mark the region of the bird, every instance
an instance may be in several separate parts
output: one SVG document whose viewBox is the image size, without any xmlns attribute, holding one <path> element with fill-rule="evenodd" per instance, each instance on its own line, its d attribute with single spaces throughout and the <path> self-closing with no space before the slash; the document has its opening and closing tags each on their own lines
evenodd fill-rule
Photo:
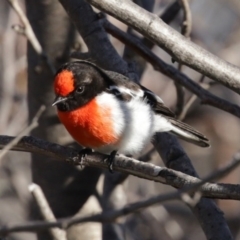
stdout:
<svg viewBox="0 0 240 240">
<path fill-rule="evenodd" d="M 57 107 L 57 113 L 60 120 L 72 137 L 84 148 L 82 153 L 85 154 L 92 150 L 109 155 L 110 169 L 112 169 L 113 159 L 118 152 L 127 155 L 134 155 L 139 154 L 152 139 L 157 132 L 169 132 L 176 135 L 180 138 L 197 145 L 201 147 L 210 147 L 209 140 L 202 134 L 190 126 L 176 119 L 174 113 L 166 106 L 161 98 L 150 90 L 139 84 L 132 81 L 122 74 L 111 71 L 104 70 L 91 62 L 83 60 L 78 60 L 63 64 L 56 73 L 54 79 L 54 90 L 56 97 L 52 105 Z"/>
</svg>

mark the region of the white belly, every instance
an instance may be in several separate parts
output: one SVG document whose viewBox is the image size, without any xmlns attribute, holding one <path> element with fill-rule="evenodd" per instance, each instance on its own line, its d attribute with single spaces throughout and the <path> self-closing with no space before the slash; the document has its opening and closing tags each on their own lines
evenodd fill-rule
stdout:
<svg viewBox="0 0 240 240">
<path fill-rule="evenodd" d="M 115 134 L 121 139 L 115 144 L 102 147 L 96 150 L 104 153 L 108 153 L 114 150 L 116 150 L 121 153 L 134 155 L 139 153 L 150 141 L 155 132 L 160 131 L 169 131 L 171 128 L 171 124 L 164 118 L 159 115 L 154 114 L 149 105 L 141 98 L 133 98 L 131 101 L 127 102 L 117 100 L 115 96 L 107 93 L 103 93 L 97 97 L 97 102 L 103 107 L 110 108 L 112 113 L 112 120 L 114 124 Z"/>
</svg>

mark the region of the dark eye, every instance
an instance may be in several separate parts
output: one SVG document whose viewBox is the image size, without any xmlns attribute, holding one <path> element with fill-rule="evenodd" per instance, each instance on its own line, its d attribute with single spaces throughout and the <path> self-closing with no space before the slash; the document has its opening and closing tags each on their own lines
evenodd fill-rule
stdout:
<svg viewBox="0 0 240 240">
<path fill-rule="evenodd" d="M 84 89 L 84 86 L 79 86 L 76 90 L 77 93 L 79 94 L 83 93 Z"/>
</svg>

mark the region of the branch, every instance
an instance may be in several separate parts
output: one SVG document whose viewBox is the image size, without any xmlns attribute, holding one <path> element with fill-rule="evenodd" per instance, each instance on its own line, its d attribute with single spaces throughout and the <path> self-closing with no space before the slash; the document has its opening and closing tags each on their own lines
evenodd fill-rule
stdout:
<svg viewBox="0 0 240 240">
<path fill-rule="evenodd" d="M 184 89 L 182 85 L 176 82 L 174 82 L 174 83 L 176 90 L 177 98 L 176 107 L 174 112 L 178 118 L 179 114 L 180 115 L 184 108 L 184 102 L 185 104 L 184 98 L 185 94 Z"/>
<path fill-rule="evenodd" d="M 177 171 L 164 167 L 157 166 L 150 163 L 141 162 L 135 159 L 127 157 L 123 155 L 117 155 L 114 161 L 114 170 L 127 174 L 131 174 L 138 177 L 170 185 L 176 188 L 182 188 L 202 181 L 199 178 L 193 177 L 178 171 Z M 78 165 L 108 169 L 108 165 L 106 161 L 106 155 L 95 152 L 87 155 L 88 156 L 81 161 L 81 155 L 76 151 L 71 148 L 65 147 L 30 136 L 27 136 L 22 138 L 16 146 L 12 150 L 42 154 L 57 160 L 66 161 L 73 164 Z M 200 190 L 204 197 L 215 198 L 240 200 L 240 185 L 210 183 L 206 183 L 201 186 Z M 237 154 L 232 163 L 217 172 L 221 177 L 240 164 L 240 158 Z M 2 148 L 11 141 L 14 137 L 4 136 L 0 136 L 0 148 Z"/>
<path fill-rule="evenodd" d="M 190 39 L 190 36 L 192 28 L 192 18 L 188 0 L 180 0 L 182 7 L 184 15 L 183 20 L 182 27 L 181 31 L 182 35 L 189 39 Z M 175 84 L 177 95 L 177 101 L 175 113 L 178 116 L 180 116 L 183 110 L 184 106 L 184 90 L 182 86 L 178 83 L 174 82 Z M 179 63 L 178 66 L 178 70 L 181 71 L 183 66 L 182 63 Z"/>
<path fill-rule="evenodd" d="M 138 54 L 131 49 L 128 45 L 124 45 L 124 49 L 122 57 L 125 60 L 129 63 L 129 66 L 133 67 L 135 71 L 138 75 L 138 78 L 141 79 L 141 77 L 147 65 L 146 61 Z M 142 7 L 150 12 L 152 12 L 154 7 L 155 1 L 156 0 L 134 0 L 135 3 Z M 135 35 L 135 34 L 132 28 L 130 27 L 128 27 L 126 32 L 131 35 Z M 148 44 L 154 46 L 154 45 L 150 40 L 149 42 L 148 38 L 146 42 L 143 38 L 142 41 L 144 41 L 145 44 Z M 106 14 L 103 15 L 106 16 Z"/>
<path fill-rule="evenodd" d="M 197 98 L 197 96 L 193 94 L 192 93 L 192 97 L 191 95 L 190 97 L 187 101 L 184 107 L 182 112 L 181 113 L 178 117 L 178 119 L 183 120 L 185 117 L 188 111 L 193 104 Z M 205 77 L 203 74 L 200 79 L 199 84 L 200 84 L 202 88 L 206 89 L 206 90 L 210 88 L 210 84 L 204 84 L 203 82 Z"/>
<path fill-rule="evenodd" d="M 0 228 L 0 235 L 5 236 L 10 233 L 17 232 L 35 232 L 46 229 L 51 228 L 57 227 L 59 228 L 66 229 L 73 225 L 86 222 L 99 222 L 103 223 L 110 222 L 114 221 L 116 218 L 124 216 L 155 204 L 160 203 L 171 200 L 180 199 L 183 192 L 178 191 L 170 193 L 152 197 L 147 200 L 137 202 L 129 205 L 117 210 L 109 211 L 99 214 L 78 218 L 73 218 L 59 219 L 58 221 L 49 223 L 44 221 L 32 221 L 28 223 L 17 225 L 13 225 L 5 226 Z"/>
<path fill-rule="evenodd" d="M 160 17 L 165 23 L 170 24 L 171 21 L 175 18 L 179 11 L 180 11 L 181 7 L 179 3 L 179 0 L 176 0 L 175 2 L 171 4 L 166 8 L 164 12 Z M 143 61 L 142 57 L 138 55 L 138 56 L 132 52 L 129 52 L 130 53 L 126 55 L 126 53 L 124 50 L 124 57 L 128 57 L 127 60 L 131 62 L 134 62 L 134 67 L 137 69 L 135 70 L 138 74 L 139 78 L 141 77 L 146 66 L 146 60 Z M 141 39 L 141 43 L 151 49 L 153 48 L 155 44 L 147 38 L 145 37 Z M 148 3 L 148 7 L 147 9 L 149 12 L 150 7 Z M 130 34 L 133 34 L 129 31 L 126 31 Z M 129 51 L 129 47 L 128 50 Z"/>
<path fill-rule="evenodd" d="M 34 32 L 28 19 L 23 11 L 20 6 L 18 2 L 18 0 L 7 0 L 18 15 L 24 27 L 16 26 L 16 24 L 13 28 L 15 31 L 26 36 L 27 39 L 31 44 L 34 50 L 36 51 L 38 55 L 42 57 L 42 58 L 46 63 L 53 75 L 54 73 L 55 75 L 55 68 L 53 64 L 49 58 L 44 52 L 42 47 L 37 38 Z"/>
<path fill-rule="evenodd" d="M 172 79 L 176 82 L 182 85 L 195 94 L 201 99 L 201 104 L 207 104 L 230 113 L 240 118 L 240 107 L 216 96 L 211 93 L 192 80 L 187 76 L 179 71 L 171 65 L 167 64 L 152 52 L 145 46 L 141 42 L 139 39 L 129 35 L 119 29 L 107 21 L 103 20 L 104 27 L 109 33 L 118 39 L 132 48 L 155 68 L 155 70 L 159 71 L 165 75 Z"/>
<path fill-rule="evenodd" d="M 33 196 L 36 201 L 42 215 L 47 222 L 55 222 L 56 220 L 56 219 L 52 211 L 42 190 L 39 185 L 32 183 L 33 184 L 29 185 L 29 190 Z M 66 240 L 66 232 L 58 228 L 49 229 L 52 236 L 55 240 Z"/>
<path fill-rule="evenodd" d="M 0 153 L 0 161 L 5 156 L 8 151 L 12 149 L 15 145 L 17 145 L 19 141 L 20 141 L 23 136 L 28 134 L 35 128 L 39 125 L 38 122 L 39 119 L 41 115 L 46 108 L 45 106 L 41 106 L 40 108 L 33 119 L 30 125 L 28 126 L 24 129 L 14 138 L 6 145 L 4 147 Z"/>
<path fill-rule="evenodd" d="M 190 8 L 189 3 L 189 1 L 187 0 L 180 0 L 181 2 L 184 15 L 184 20 L 182 24 L 182 28 L 181 31 L 182 35 L 186 37 L 186 38 L 190 38 L 190 36 L 192 29 L 192 17 Z"/>
<path fill-rule="evenodd" d="M 169 24 L 172 22 L 179 12 L 181 8 L 181 6 L 179 2 L 179 0 L 175 0 L 175 2 L 174 2 L 168 6 L 164 12 L 160 17 L 164 23 Z M 145 36 L 142 40 L 142 43 L 148 47 L 150 49 L 152 49 L 154 45 L 154 43 L 147 38 Z"/>
<path fill-rule="evenodd" d="M 129 205 L 117 210 L 109 211 L 91 216 L 79 217 L 73 218 L 59 219 L 58 221 L 49 223 L 49 222 L 40 221 L 36 222 L 32 221 L 32 222 L 19 225 L 7 226 L 0 228 L 0 235 L 6 235 L 13 232 L 25 232 L 23 231 L 34 232 L 39 231 L 45 229 L 57 227 L 60 228 L 65 229 L 75 224 L 92 221 L 93 222 L 111 222 L 118 218 L 140 210 L 147 207 L 167 201 L 178 199 L 182 199 L 188 203 L 192 204 L 198 200 L 200 196 L 198 191 L 199 187 L 209 180 L 212 180 L 216 178 L 221 177 L 227 172 L 235 168 L 234 164 L 230 164 L 230 165 L 218 171 L 217 173 L 210 175 L 203 180 L 186 187 L 184 189 L 165 194 L 161 194 L 150 198 L 149 199 L 130 204 Z M 240 152 L 235 155 L 234 161 L 240 162 Z M 196 191 L 195 197 L 191 198 L 187 193 L 193 193 Z"/>
<path fill-rule="evenodd" d="M 95 7 L 113 16 L 119 20 L 130 26 L 151 40 L 166 51 L 176 60 L 186 65 L 219 82 L 236 92 L 240 94 L 240 69 L 237 67 L 221 59 L 195 44 L 164 23 L 157 15 L 150 13 L 135 4 L 131 1 L 125 0 L 120 1 L 118 0 L 86 0 Z"/>
<path fill-rule="evenodd" d="M 172 22 L 179 12 L 181 8 L 181 5 L 179 4 L 179 0 L 175 0 L 174 2 L 167 7 L 161 16 L 162 21 L 166 23 L 166 24 L 170 24 Z"/>
<path fill-rule="evenodd" d="M 40 44 L 33 31 L 28 19 L 23 11 L 20 6 L 18 2 L 18 0 L 8 0 L 8 1 L 14 10 L 15 10 L 24 26 L 20 29 L 18 30 L 21 30 L 21 34 L 22 34 L 26 35 L 29 41 L 32 45 L 36 52 L 40 55 L 43 53 L 43 50 Z M 17 28 L 16 31 L 18 31 Z"/>
</svg>

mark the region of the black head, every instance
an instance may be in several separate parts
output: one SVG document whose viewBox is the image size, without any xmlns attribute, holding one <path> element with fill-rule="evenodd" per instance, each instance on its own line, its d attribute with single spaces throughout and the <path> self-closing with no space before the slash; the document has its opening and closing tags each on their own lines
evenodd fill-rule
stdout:
<svg viewBox="0 0 240 240">
<path fill-rule="evenodd" d="M 55 76 L 54 85 L 54 89 L 56 94 L 56 98 L 53 105 L 57 105 L 58 111 L 69 111 L 74 110 L 86 104 L 87 103 L 99 94 L 104 91 L 106 87 L 106 83 L 104 73 L 95 65 L 88 62 L 82 61 L 76 61 L 67 63 L 60 67 Z"/>
</svg>

